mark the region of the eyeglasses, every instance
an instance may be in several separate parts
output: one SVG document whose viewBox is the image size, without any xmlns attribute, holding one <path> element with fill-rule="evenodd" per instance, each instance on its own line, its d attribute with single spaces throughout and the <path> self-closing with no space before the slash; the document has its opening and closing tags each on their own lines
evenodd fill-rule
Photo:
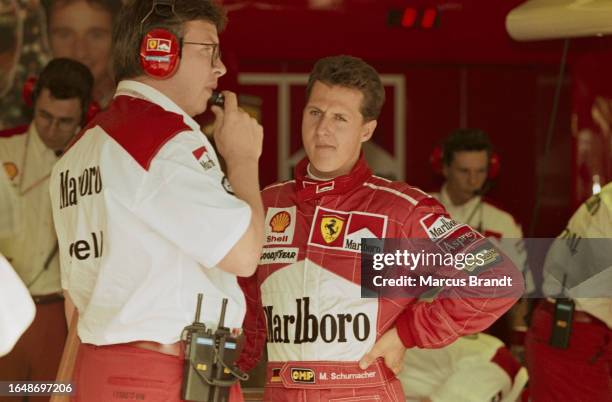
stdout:
<svg viewBox="0 0 612 402">
<path fill-rule="evenodd" d="M 57 128 L 62 131 L 73 131 L 77 127 L 79 122 L 78 119 L 70 117 L 57 117 L 51 114 L 44 110 L 36 110 L 34 115 L 38 118 L 38 122 L 45 127 L 50 127 L 57 124 Z"/>
<path fill-rule="evenodd" d="M 183 44 L 199 45 L 208 47 L 212 48 L 211 65 L 211 67 L 214 67 L 217 62 L 221 59 L 221 55 L 220 44 L 218 43 L 193 42 L 190 41 L 183 41 Z"/>
</svg>

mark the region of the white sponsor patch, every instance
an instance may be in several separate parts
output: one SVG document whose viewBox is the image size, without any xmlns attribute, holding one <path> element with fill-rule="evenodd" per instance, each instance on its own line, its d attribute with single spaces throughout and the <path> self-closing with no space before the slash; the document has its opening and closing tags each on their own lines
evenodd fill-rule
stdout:
<svg viewBox="0 0 612 402">
<path fill-rule="evenodd" d="M 286 208 L 275 208 L 271 207 L 267 209 L 264 230 L 265 228 L 265 245 L 272 244 L 292 244 L 295 230 L 296 212 L 296 206 Z"/>
<path fill-rule="evenodd" d="M 427 233 L 430 239 L 435 241 L 436 240 L 443 238 L 456 229 L 461 226 L 454 220 L 442 215 L 429 214 L 421 219 L 420 222 L 421 225 Z"/>
<path fill-rule="evenodd" d="M 292 263 L 297 262 L 299 252 L 299 248 L 287 247 L 275 247 L 271 248 L 264 248 L 261 255 L 259 263 L 260 265 L 269 264 L 288 264 Z"/>
</svg>

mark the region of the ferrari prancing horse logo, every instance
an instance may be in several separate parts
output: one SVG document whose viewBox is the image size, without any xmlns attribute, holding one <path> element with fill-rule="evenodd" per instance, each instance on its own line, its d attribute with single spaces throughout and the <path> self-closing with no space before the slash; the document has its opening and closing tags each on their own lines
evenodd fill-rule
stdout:
<svg viewBox="0 0 612 402">
<path fill-rule="evenodd" d="M 341 233 L 344 223 L 344 219 L 337 216 L 332 215 L 328 216 L 322 217 L 320 229 L 324 240 L 327 244 L 334 242 L 338 238 Z"/>
</svg>

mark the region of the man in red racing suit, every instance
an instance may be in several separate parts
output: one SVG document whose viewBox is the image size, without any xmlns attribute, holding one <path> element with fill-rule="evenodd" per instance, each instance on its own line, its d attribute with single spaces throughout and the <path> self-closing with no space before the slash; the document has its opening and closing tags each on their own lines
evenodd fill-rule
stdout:
<svg viewBox="0 0 612 402">
<path fill-rule="evenodd" d="M 351 124 L 362 128 L 372 121 L 359 108 L 360 102 L 368 103 L 367 90 L 351 88 L 350 83 L 333 81 L 339 76 L 327 74 L 329 70 L 348 70 L 349 75 L 362 74 L 382 88 L 376 71 L 361 60 L 346 55 L 319 60 L 311 76 L 302 130 L 305 148 L 308 156 L 297 165 L 294 180 L 270 186 L 261 193 L 266 211 L 264 247 L 256 275 L 241 282 L 247 296 L 248 309 L 244 327 L 247 342 L 239 363 L 244 370 L 252 367 L 258 359 L 267 333 L 268 360 L 264 401 L 405 401 L 401 386 L 395 375 L 402 366 L 405 347 L 436 348 L 449 344 L 462 335 L 478 332 L 486 328 L 510 307 L 520 295 L 522 284 L 520 274 L 513 268 L 516 288 L 499 290 L 498 297 L 444 297 L 452 289 L 438 289 L 438 296 L 419 301 L 416 297 L 394 298 L 361 298 L 361 238 L 420 238 L 438 241 L 444 238 L 493 247 L 480 235 L 467 226 L 452 221 L 444 209 L 434 198 L 404 183 L 392 182 L 372 175 L 360 151 L 362 138 L 370 139 L 373 127 L 364 128 L 354 145 L 347 144 L 346 135 Z M 498 253 L 498 259 L 492 265 L 512 267 L 512 262 Z M 351 108 L 364 115 L 360 121 L 351 114 Z M 309 129 L 313 119 L 317 128 Z"/>
</svg>

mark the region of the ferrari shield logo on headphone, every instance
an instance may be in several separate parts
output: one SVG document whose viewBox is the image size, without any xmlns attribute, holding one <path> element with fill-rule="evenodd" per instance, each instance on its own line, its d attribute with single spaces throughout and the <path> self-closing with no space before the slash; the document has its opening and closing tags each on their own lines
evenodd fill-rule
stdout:
<svg viewBox="0 0 612 402">
<path fill-rule="evenodd" d="M 178 64 L 180 51 L 179 42 L 174 34 L 165 29 L 157 28 L 146 33 L 143 38 L 140 51 L 141 61 L 144 71 L 149 75 L 158 78 L 169 78 L 174 72 Z"/>
<path fill-rule="evenodd" d="M 159 38 L 148 38 L 147 43 L 147 51 L 155 51 L 169 53 L 171 52 L 171 41 L 167 39 Z"/>
</svg>

